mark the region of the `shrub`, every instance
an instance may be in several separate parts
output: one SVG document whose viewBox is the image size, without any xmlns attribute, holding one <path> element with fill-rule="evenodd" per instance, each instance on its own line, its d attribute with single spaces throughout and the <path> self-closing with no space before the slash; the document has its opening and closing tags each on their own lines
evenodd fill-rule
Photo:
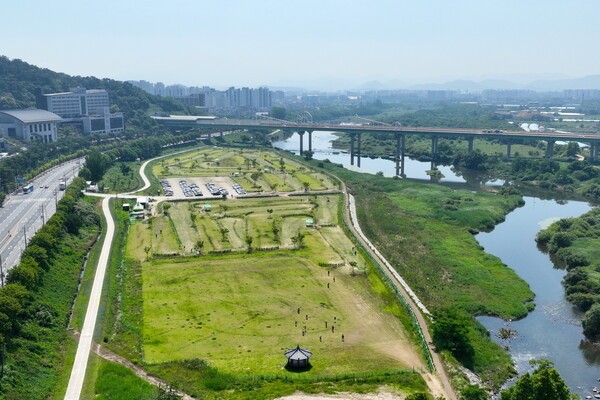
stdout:
<svg viewBox="0 0 600 400">
<path fill-rule="evenodd" d="M 600 302 L 592 306 L 586 313 L 582 321 L 583 331 L 584 335 L 590 339 L 595 340 L 600 339 Z"/>
</svg>

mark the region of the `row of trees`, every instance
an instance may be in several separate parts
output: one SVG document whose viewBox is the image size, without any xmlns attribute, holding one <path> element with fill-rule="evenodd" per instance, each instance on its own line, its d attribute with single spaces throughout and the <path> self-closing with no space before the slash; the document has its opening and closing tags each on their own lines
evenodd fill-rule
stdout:
<svg viewBox="0 0 600 400">
<path fill-rule="evenodd" d="M 6 285 L 0 289 L 0 398 L 47 398 L 55 380 L 56 370 L 63 357 L 60 348 L 64 345 L 71 301 L 76 292 L 80 268 L 87 242 L 81 239 L 80 230 L 86 226 L 86 238 L 99 229 L 99 218 L 93 205 L 83 201 L 81 192 L 86 182 L 80 178 L 76 178 L 59 203 L 56 212 L 30 241 L 22 255 L 20 263 L 8 272 Z"/>
</svg>

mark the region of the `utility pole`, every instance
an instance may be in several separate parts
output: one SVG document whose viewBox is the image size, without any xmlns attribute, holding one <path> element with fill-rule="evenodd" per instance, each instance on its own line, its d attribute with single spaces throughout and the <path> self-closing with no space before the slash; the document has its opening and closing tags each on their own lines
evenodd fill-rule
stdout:
<svg viewBox="0 0 600 400">
<path fill-rule="evenodd" d="M 4 276 L 3 265 L 2 256 L 0 253 L 0 280 L 2 288 L 4 285 L 4 280 L 5 274 Z"/>
</svg>

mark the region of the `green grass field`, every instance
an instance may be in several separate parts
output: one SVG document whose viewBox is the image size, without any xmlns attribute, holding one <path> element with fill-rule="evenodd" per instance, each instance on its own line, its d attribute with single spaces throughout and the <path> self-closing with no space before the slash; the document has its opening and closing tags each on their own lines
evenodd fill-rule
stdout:
<svg viewBox="0 0 600 400">
<path fill-rule="evenodd" d="M 152 224 L 136 224 L 131 227 L 128 249 L 129 255 L 144 261 L 145 254 L 135 242 L 152 242 L 151 255 L 176 250 L 176 235 L 189 255 L 197 254 L 189 246 L 199 240 L 204 240 L 201 257 L 157 258 L 142 263 L 143 298 L 143 345 L 145 362 L 156 364 L 200 358 L 222 371 L 240 374 L 268 374 L 285 372 L 283 351 L 300 343 L 316 353 L 310 374 L 333 374 L 424 366 L 423 362 L 397 317 L 403 312 L 397 307 L 391 307 L 366 275 L 352 275 L 351 260 L 364 267 L 365 261 L 353 252 L 352 243 L 337 224 L 339 195 L 229 200 L 214 205 L 211 212 L 203 212 L 202 202 L 174 202 L 168 211 L 176 232 L 171 231 L 167 216 L 154 217 Z M 321 229 L 307 228 L 305 221 L 309 217 L 327 225 Z M 296 249 L 292 238 L 304 232 L 303 249 Z M 251 235 L 254 252 L 249 255 L 245 239 Z M 221 255 L 209 253 L 231 248 L 233 253 Z M 318 263 L 346 265 L 338 268 L 323 267 Z M 280 250 L 257 252 L 260 248 L 273 248 L 280 245 Z M 272 226 L 278 227 L 277 237 Z"/>
<path fill-rule="evenodd" d="M 406 312 L 355 248 L 338 222 L 340 195 L 309 195 L 213 200 L 210 212 L 205 209 L 206 201 L 168 202 L 158 206 L 160 214 L 144 222 L 130 224 L 114 292 L 114 326 L 105 326 L 105 346 L 145 366 L 147 370 L 200 398 L 268 399 L 300 390 L 313 393 L 344 391 L 375 391 L 381 384 L 404 393 L 427 390 L 419 371 L 425 370 L 426 366 Z M 205 148 L 155 162 L 152 168 L 160 177 L 228 176 L 264 191 L 279 190 L 304 192 L 306 182 L 310 190 L 338 188 L 328 176 L 273 152 L 212 148 Z M 313 351 L 311 369 L 300 374 L 285 370 L 284 351 L 299 344 Z M 368 268 L 366 274 L 353 268 L 350 264 Z M 316 227 L 306 227 L 309 218 L 314 220 Z M 97 394 L 109 392 L 103 387 Z"/>
<path fill-rule="evenodd" d="M 231 177 L 249 192 L 276 191 L 284 192 L 303 191 L 307 183 L 309 190 L 327 190 L 336 188 L 334 182 L 326 175 L 314 170 L 310 170 L 301 164 L 288 158 L 284 158 L 275 152 L 251 149 L 226 149 L 214 148 L 203 148 L 165 158 L 152 164 L 151 171 L 157 178 L 210 177 L 226 176 Z"/>
<path fill-rule="evenodd" d="M 144 347 L 146 362 L 158 363 L 196 358 L 202 358 L 218 369 L 239 374 L 261 374 L 282 372 L 285 361 L 283 351 L 300 343 L 314 352 L 311 374 L 355 372 L 412 366 L 402 362 L 402 348 L 407 342 L 399 326 L 387 318 L 379 318 L 377 309 L 371 305 L 366 293 L 361 293 L 353 282 L 365 277 L 352 277 L 336 271 L 328 276 L 327 271 L 304 258 L 284 253 L 264 254 L 242 257 L 227 257 L 201 262 L 195 259 L 176 262 L 162 260 L 146 264 L 143 270 L 144 292 Z M 343 333 L 346 341 L 340 340 Z"/>
</svg>

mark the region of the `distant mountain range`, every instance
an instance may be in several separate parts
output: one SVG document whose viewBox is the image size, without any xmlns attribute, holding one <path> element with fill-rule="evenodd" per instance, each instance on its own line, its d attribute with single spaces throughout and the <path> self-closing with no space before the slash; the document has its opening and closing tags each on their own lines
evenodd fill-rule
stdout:
<svg viewBox="0 0 600 400">
<path fill-rule="evenodd" d="M 533 80 L 525 83 L 518 83 L 510 80 L 500 79 L 485 79 L 480 81 L 470 80 L 454 80 L 440 83 L 411 84 L 398 80 L 371 80 L 359 85 L 354 84 L 347 80 L 332 78 L 321 78 L 277 86 L 267 85 L 273 90 L 297 91 L 298 92 L 314 90 L 329 92 L 334 92 L 342 90 L 357 91 L 384 90 L 456 90 L 477 92 L 488 89 L 499 90 L 522 90 L 545 91 L 561 91 L 567 89 L 600 89 L 600 74 L 576 78 L 565 78 Z"/>
</svg>

